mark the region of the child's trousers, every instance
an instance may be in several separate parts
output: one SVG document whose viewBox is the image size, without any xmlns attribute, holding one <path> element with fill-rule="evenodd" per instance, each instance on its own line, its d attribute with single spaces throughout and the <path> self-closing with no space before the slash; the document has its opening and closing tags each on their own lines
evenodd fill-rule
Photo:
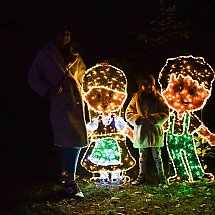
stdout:
<svg viewBox="0 0 215 215">
<path fill-rule="evenodd" d="M 158 174 L 158 176 L 162 176 L 163 177 L 165 175 L 164 170 L 162 158 L 161 153 L 161 148 L 159 147 L 153 147 L 149 148 L 143 148 L 139 149 L 139 174 L 141 174 L 146 175 L 147 171 L 147 161 L 149 152 L 151 149 L 152 154 L 156 167 Z"/>
</svg>

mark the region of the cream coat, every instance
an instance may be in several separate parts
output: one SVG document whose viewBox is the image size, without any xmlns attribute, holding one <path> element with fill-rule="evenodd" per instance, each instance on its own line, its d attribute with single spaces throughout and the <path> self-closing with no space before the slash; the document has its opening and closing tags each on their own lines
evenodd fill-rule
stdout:
<svg viewBox="0 0 215 215">
<path fill-rule="evenodd" d="M 54 138 L 54 144 L 59 146 L 66 147 L 83 147 L 87 146 L 87 136 L 85 124 L 84 113 L 84 105 L 81 96 L 81 87 L 79 82 L 82 82 L 82 77 L 86 71 L 86 67 L 81 57 L 77 53 L 76 61 L 72 66 L 69 71 L 69 75 L 63 80 L 63 93 L 51 96 L 50 97 L 50 119 L 52 126 Z M 66 66 L 63 59 L 60 54 L 57 48 L 50 42 L 45 45 L 42 49 L 38 51 L 30 69 L 28 78 L 28 82 L 32 89 L 42 97 L 44 97 L 51 88 L 58 85 L 58 83 L 63 77 L 65 72 Z"/>
<path fill-rule="evenodd" d="M 163 124 L 167 121 L 168 117 L 169 110 L 168 106 L 167 106 L 159 93 L 156 94 L 156 101 L 151 104 L 147 101 L 142 104 L 138 101 L 138 94 L 136 93 L 131 100 L 127 108 L 126 107 L 125 117 L 128 122 L 134 127 L 134 148 L 160 147 L 164 146 L 164 137 Z M 137 125 L 136 120 L 142 116 L 146 116 L 147 115 L 154 118 L 155 122 L 155 124 L 151 125 L 146 122 L 142 123 L 144 124 Z"/>
</svg>

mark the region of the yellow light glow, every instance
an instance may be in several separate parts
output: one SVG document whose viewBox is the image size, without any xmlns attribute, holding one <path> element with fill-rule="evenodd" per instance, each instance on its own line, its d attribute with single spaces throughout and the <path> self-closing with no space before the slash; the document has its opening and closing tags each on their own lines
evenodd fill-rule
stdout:
<svg viewBox="0 0 215 215">
<path fill-rule="evenodd" d="M 82 90 L 84 99 L 88 107 L 89 117 L 89 121 L 86 126 L 88 132 L 90 144 L 82 159 L 81 164 L 87 170 L 93 174 L 92 181 L 104 180 L 105 179 L 111 182 L 114 180 L 123 180 L 126 176 L 126 171 L 132 168 L 136 164 L 135 160 L 131 155 L 126 144 L 126 137 L 133 138 L 133 134 L 130 127 L 123 119 L 123 105 L 127 98 L 127 80 L 123 71 L 113 66 L 106 64 L 97 64 L 97 65 L 87 70 L 83 78 Z M 98 177 L 94 174 L 100 175 Z"/>
</svg>

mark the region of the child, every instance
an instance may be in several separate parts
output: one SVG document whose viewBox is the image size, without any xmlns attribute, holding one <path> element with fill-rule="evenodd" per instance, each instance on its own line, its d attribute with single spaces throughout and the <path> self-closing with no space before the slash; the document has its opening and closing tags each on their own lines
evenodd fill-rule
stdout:
<svg viewBox="0 0 215 215">
<path fill-rule="evenodd" d="M 162 159 L 161 154 L 161 149 L 164 145 L 163 129 L 163 125 L 168 118 L 169 110 L 162 97 L 156 90 L 155 78 L 151 75 L 145 74 L 138 78 L 137 83 L 138 81 L 139 90 L 133 97 L 130 102 L 126 110 L 125 115 L 127 120 L 134 128 L 134 147 L 139 149 L 139 174 L 136 180 L 132 182 L 132 185 L 140 185 L 146 182 L 147 167 L 146 165 L 148 154 L 149 147 L 151 148 L 153 157 L 155 162 L 158 174 L 158 183 L 161 184 L 166 183 L 166 179 L 164 171 Z"/>
</svg>

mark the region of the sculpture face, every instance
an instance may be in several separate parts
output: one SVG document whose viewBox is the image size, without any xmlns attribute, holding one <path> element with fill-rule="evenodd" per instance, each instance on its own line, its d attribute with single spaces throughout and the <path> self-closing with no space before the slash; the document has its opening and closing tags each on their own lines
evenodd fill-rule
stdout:
<svg viewBox="0 0 215 215">
<path fill-rule="evenodd" d="M 117 110 L 121 108 L 124 103 L 126 98 L 126 94 L 121 92 L 114 91 L 107 88 L 101 87 L 94 87 L 85 95 L 85 99 L 89 106 L 95 111 L 106 114 Z"/>
<path fill-rule="evenodd" d="M 185 76 L 187 77 L 180 75 L 177 79 L 173 73 L 170 78 L 170 81 L 167 87 L 162 93 L 162 94 L 170 108 L 174 109 L 175 110 L 179 113 L 179 115 L 183 113 L 185 111 L 193 111 L 201 109 L 205 104 L 207 100 L 210 95 L 210 91 L 204 88 L 204 86 L 199 84 L 197 81 L 193 80 L 190 76 Z"/>
</svg>

